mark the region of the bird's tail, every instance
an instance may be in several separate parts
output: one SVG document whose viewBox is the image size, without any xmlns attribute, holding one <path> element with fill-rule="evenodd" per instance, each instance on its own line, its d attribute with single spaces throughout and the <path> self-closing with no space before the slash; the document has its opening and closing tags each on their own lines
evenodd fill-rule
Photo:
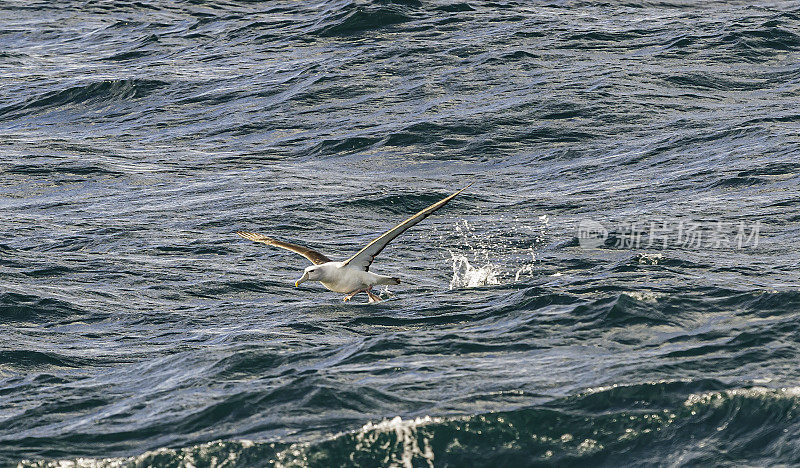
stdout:
<svg viewBox="0 0 800 468">
<path fill-rule="evenodd" d="M 396 277 L 381 276 L 376 284 L 383 285 L 396 285 L 400 284 L 400 279 Z"/>
</svg>

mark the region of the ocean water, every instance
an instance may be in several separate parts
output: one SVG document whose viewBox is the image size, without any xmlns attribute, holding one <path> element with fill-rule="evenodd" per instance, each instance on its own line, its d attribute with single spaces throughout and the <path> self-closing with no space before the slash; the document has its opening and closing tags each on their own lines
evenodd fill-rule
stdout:
<svg viewBox="0 0 800 468">
<path fill-rule="evenodd" d="M 797 2 L 587 1 L 252 1 L 26 2 L 0 2 L 0 466 L 118 467 L 283 466 L 759 466 L 800 464 L 800 178 L 800 6 Z M 402 284 L 378 291 L 387 301 L 367 305 L 364 294 L 349 303 L 316 284 L 292 285 L 307 263 L 302 257 L 238 238 L 236 230 L 256 231 L 315 248 L 343 260 L 396 222 L 471 182 L 475 184 L 439 212 L 391 243 L 373 265 L 373 271 L 402 277 Z"/>
</svg>

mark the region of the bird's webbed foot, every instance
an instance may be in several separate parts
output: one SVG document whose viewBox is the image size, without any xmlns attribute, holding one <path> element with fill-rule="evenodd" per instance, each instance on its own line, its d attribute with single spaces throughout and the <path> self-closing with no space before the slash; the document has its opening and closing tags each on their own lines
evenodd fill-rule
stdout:
<svg viewBox="0 0 800 468">
<path fill-rule="evenodd" d="M 378 296 L 374 294 L 369 290 L 366 290 L 367 295 L 368 293 L 369 299 L 369 303 L 381 302 L 379 301 L 383 300 Z"/>
<path fill-rule="evenodd" d="M 358 293 L 366 291 L 367 290 L 359 289 L 349 294 L 343 298 L 343 302 L 346 302 L 353 298 Z"/>
</svg>

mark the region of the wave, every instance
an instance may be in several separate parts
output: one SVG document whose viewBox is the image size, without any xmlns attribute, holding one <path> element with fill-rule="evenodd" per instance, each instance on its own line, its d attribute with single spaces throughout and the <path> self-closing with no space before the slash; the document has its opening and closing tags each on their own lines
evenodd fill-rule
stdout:
<svg viewBox="0 0 800 468">
<path fill-rule="evenodd" d="M 773 59 L 776 55 L 800 48 L 800 36 L 791 30 L 796 19 L 784 14 L 777 16 L 758 25 L 732 21 L 729 25 L 719 32 L 699 34 L 683 34 L 672 37 L 662 43 L 663 48 L 671 55 L 682 56 L 693 53 L 706 53 L 713 50 L 721 62 L 731 62 L 744 59 L 749 62 L 761 62 Z"/>
<path fill-rule="evenodd" d="M 99 164 L 85 164 L 65 163 L 55 164 L 49 162 L 44 164 L 17 164 L 6 167 L 5 171 L 11 174 L 42 176 L 58 175 L 62 174 L 76 176 L 118 176 L 124 173 L 116 171 L 103 166 Z"/>
<path fill-rule="evenodd" d="M 85 315 L 85 312 L 72 304 L 61 300 L 11 292 L 0 293 L 0 323 L 7 324 L 30 323 L 48 323 L 56 320 L 60 320 L 78 315 Z"/>
<path fill-rule="evenodd" d="M 449 4 L 441 5 L 434 7 L 435 10 L 443 11 L 452 13 L 465 12 L 475 11 L 476 10 L 467 3 L 453 3 Z"/>
<path fill-rule="evenodd" d="M 154 248 L 160 253 L 184 256 L 188 254 L 193 255 L 230 255 L 234 250 L 225 246 L 203 244 L 198 246 L 194 245 L 159 245 Z"/>
<path fill-rule="evenodd" d="M 765 85 L 759 80 L 738 80 L 731 78 L 727 78 L 720 75 L 704 72 L 691 72 L 666 77 L 665 80 L 669 83 L 679 88 L 686 88 L 727 91 L 751 91 L 760 89 Z"/>
<path fill-rule="evenodd" d="M 356 153 L 366 150 L 380 142 L 382 138 L 370 137 L 362 137 L 355 136 L 339 139 L 327 139 L 315 144 L 306 151 L 309 156 L 326 156 Z"/>
<path fill-rule="evenodd" d="M 423 121 L 407 125 L 400 129 L 395 130 L 388 134 L 385 143 L 388 146 L 402 146 L 414 144 L 422 144 L 426 143 L 430 144 L 438 142 L 447 142 L 451 145 L 457 142 L 464 142 L 458 137 L 473 136 L 478 135 L 487 129 L 479 125 L 467 122 L 449 123 L 435 123 L 427 121 Z"/>
<path fill-rule="evenodd" d="M 778 51 L 785 51 L 794 50 L 800 47 L 800 35 L 778 26 L 779 21 L 771 20 L 756 28 L 745 29 L 729 32 L 719 39 L 722 44 L 732 44 L 739 50 L 749 55 L 761 49 L 770 49 Z"/>
<path fill-rule="evenodd" d="M 79 368 L 91 364 L 90 360 L 67 356 L 53 352 L 44 352 L 28 349 L 18 349 L 14 350 L 6 350 L 0 351 L 0 366 L 22 370 L 29 372 L 34 369 L 56 367 L 64 367 Z"/>
<path fill-rule="evenodd" d="M 354 208 L 360 210 L 367 210 L 378 209 L 401 215 L 410 215 L 419 211 L 453 193 L 447 192 L 435 193 L 426 191 L 426 193 L 410 193 L 399 195 L 393 195 L 362 197 L 334 202 L 332 206 L 344 208 Z M 455 199 L 450 202 L 448 206 L 454 206 L 473 196 L 465 192 Z"/>
<path fill-rule="evenodd" d="M 68 105 L 88 102 L 107 103 L 111 101 L 126 101 L 144 97 L 159 89 L 166 87 L 169 83 L 160 80 L 144 79 L 119 79 L 117 80 L 105 80 L 91 82 L 74 86 L 58 91 L 52 91 L 26 101 L 19 102 L 0 108 L 0 117 L 19 117 L 34 112 Z"/>
<path fill-rule="evenodd" d="M 344 8 L 330 15 L 315 28 L 311 33 L 320 36 L 333 36 L 357 34 L 366 31 L 373 31 L 385 27 L 406 22 L 411 19 L 409 15 L 405 13 L 402 6 L 389 4 L 379 5 L 365 5 L 349 4 Z"/>
<path fill-rule="evenodd" d="M 273 466 L 277 467 L 358 466 L 602 466 L 660 465 L 665 460 L 681 460 L 682 464 L 759 464 L 767 460 L 772 464 L 797 464 L 800 459 L 800 388 L 727 387 L 721 382 L 709 379 L 694 381 L 667 381 L 602 387 L 533 407 L 465 416 L 403 418 L 399 416 L 365 424 L 359 429 L 308 442 L 217 441 L 180 449 L 163 448 L 134 457 L 21 462 L 22 467 L 145 466 Z"/>
</svg>

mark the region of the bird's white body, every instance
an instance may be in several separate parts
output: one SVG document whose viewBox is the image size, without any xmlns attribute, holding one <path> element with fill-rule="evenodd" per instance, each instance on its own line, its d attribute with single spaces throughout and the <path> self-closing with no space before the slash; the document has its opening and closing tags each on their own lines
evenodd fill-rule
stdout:
<svg viewBox="0 0 800 468">
<path fill-rule="evenodd" d="M 373 273 L 362 269 L 349 266 L 342 262 L 329 262 L 319 265 L 311 266 L 305 269 L 303 277 L 297 281 L 297 284 L 307 280 L 318 281 L 325 287 L 332 291 L 342 293 L 352 293 L 355 291 L 367 290 L 376 285 L 392 285 L 399 284 L 399 279 Z"/>
</svg>

